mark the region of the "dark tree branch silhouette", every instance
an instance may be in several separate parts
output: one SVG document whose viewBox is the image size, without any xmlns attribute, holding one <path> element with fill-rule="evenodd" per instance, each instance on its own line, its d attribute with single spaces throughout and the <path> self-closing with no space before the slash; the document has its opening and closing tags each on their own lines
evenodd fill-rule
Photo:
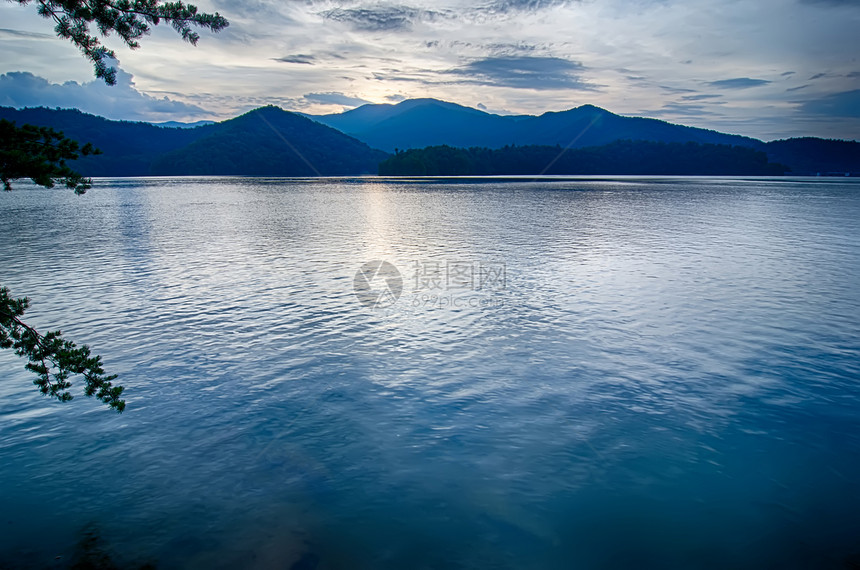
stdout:
<svg viewBox="0 0 860 570">
<path fill-rule="evenodd" d="M 115 33 L 131 50 L 140 47 L 138 40 L 161 22 L 169 23 L 186 42 L 196 45 L 200 37 L 191 26 L 218 32 L 229 25 L 227 20 L 218 14 L 198 13 L 196 6 L 179 2 L 161 2 L 153 0 L 36 0 L 39 14 L 56 22 L 54 29 L 60 38 L 69 39 L 93 63 L 95 75 L 110 85 L 116 84 L 116 69 L 105 62 L 116 58 L 115 53 L 103 45 L 89 29 L 93 24 L 102 37 Z M 43 394 L 63 402 L 72 400 L 70 376 L 82 375 L 85 382 L 84 395 L 94 396 L 118 412 L 122 412 L 127 404 L 120 398 L 125 388 L 111 385 L 116 375 L 105 376 L 100 355 L 93 356 L 86 345 L 79 347 L 64 338 L 59 330 L 42 335 L 20 319 L 29 304 L 29 298 L 13 298 L 7 288 L 0 286 L 0 348 L 13 349 L 16 354 L 29 359 L 24 368 L 36 374 L 35 384 Z M 81 145 L 53 129 L 28 125 L 17 126 L 12 122 L 0 119 L 0 178 L 6 191 L 12 190 L 12 180 L 28 178 L 41 187 L 52 188 L 59 182 L 79 195 L 91 187 L 92 181 L 70 168 L 65 162 L 87 155 L 101 153 L 90 144 Z M 34 0 L 8 0 L 25 6 Z"/>
<path fill-rule="evenodd" d="M 192 30 L 192 25 L 218 32 L 229 25 L 228 21 L 217 12 L 213 14 L 199 13 L 196 7 L 178 2 L 159 2 L 155 0 L 37 0 L 39 14 L 56 22 L 54 30 L 59 37 L 69 40 L 80 49 L 86 58 L 93 62 L 95 75 L 111 86 L 116 83 L 116 69 L 106 64 L 105 59 L 116 59 L 115 52 L 104 46 L 97 37 L 90 32 L 90 24 L 94 25 L 102 36 L 107 37 L 113 32 L 132 50 L 140 47 L 138 40 L 150 32 L 151 27 L 163 21 L 170 24 L 186 42 L 196 45 L 200 36 Z M 34 0 L 10 0 L 22 5 L 30 4 Z"/>
<path fill-rule="evenodd" d="M 28 358 L 25 368 L 38 375 L 34 383 L 43 394 L 63 402 L 72 400 L 74 396 L 67 390 L 73 385 L 68 380 L 73 373 L 83 375 L 85 382 L 84 395 L 95 397 L 120 413 L 125 409 L 126 403 L 120 397 L 125 388 L 111 385 L 116 375 L 106 376 L 99 355 L 93 356 L 86 345 L 78 347 L 73 342 L 63 339 L 61 331 L 52 331 L 43 335 L 19 319 L 30 304 L 28 298 L 10 298 L 8 288 L 0 287 L 0 348 L 12 348 L 17 355 Z"/>
<path fill-rule="evenodd" d="M 77 159 L 79 155 L 102 154 L 89 143 L 81 147 L 76 141 L 66 138 L 62 133 L 49 128 L 24 125 L 19 128 L 12 122 L 2 119 L 0 123 L 0 178 L 6 191 L 12 190 L 11 181 L 16 179 L 29 178 L 36 184 L 48 188 L 53 188 L 56 182 L 60 182 L 77 194 L 84 194 L 92 185 L 90 178 L 85 178 L 67 166 L 66 161 Z"/>
</svg>

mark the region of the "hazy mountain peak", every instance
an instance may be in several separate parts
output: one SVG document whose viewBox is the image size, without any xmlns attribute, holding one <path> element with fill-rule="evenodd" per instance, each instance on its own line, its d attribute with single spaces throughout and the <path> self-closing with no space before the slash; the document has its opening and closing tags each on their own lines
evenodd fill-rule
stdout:
<svg viewBox="0 0 860 570">
<path fill-rule="evenodd" d="M 435 106 L 442 107 L 447 109 L 471 112 L 484 113 L 483 111 L 469 107 L 450 102 L 432 98 L 420 98 L 416 99 L 410 99 L 401 102 L 394 106 L 401 109 L 410 109 L 425 106 Z"/>
<path fill-rule="evenodd" d="M 275 105 L 271 104 L 264 106 L 253 109 L 241 115 L 236 118 L 254 115 L 263 115 L 272 116 L 284 114 L 294 114 Z"/>
<path fill-rule="evenodd" d="M 549 117 L 563 115 L 573 115 L 604 116 L 602 115 L 611 116 L 618 116 L 609 111 L 591 104 L 586 104 L 563 111 L 548 111 L 538 116 L 541 117 Z"/>
<path fill-rule="evenodd" d="M 585 104 L 580 106 L 575 108 L 575 109 L 583 111 L 594 111 L 602 113 L 613 114 L 606 110 L 591 104 Z"/>
<path fill-rule="evenodd" d="M 538 116 L 503 116 L 432 98 L 406 100 L 395 105 L 369 105 L 343 113 L 310 118 L 358 138 L 373 147 L 389 151 L 445 144 L 450 146 L 500 148 L 506 145 L 526 145 L 599 146 L 618 140 L 639 140 L 673 142 L 692 142 L 751 146 L 761 143 L 752 139 L 669 123 L 653 119 L 621 116 L 591 104 L 585 104 L 571 109 L 544 113 Z"/>
</svg>

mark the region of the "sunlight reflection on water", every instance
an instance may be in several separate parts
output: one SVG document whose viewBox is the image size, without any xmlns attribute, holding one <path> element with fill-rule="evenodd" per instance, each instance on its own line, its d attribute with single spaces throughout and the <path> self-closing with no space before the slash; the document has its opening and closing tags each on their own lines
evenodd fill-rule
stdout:
<svg viewBox="0 0 860 570">
<path fill-rule="evenodd" d="M 114 559 L 126 566 L 154 562 L 160 567 L 412 568 L 841 567 L 859 551 L 860 397 L 860 186 L 854 181 L 663 179 L 489 182 L 460 181 L 211 179 L 103 179 L 83 198 L 23 186 L 0 201 L 0 228 L 7 239 L 0 255 L 0 282 L 33 301 L 27 318 L 42 330 L 61 326 L 69 338 L 91 345 L 127 388 L 129 410 L 120 417 L 81 397 L 64 406 L 42 399 L 14 355 L 0 354 L 0 525 L 0 568 L 72 564 L 83 529 L 96 527 Z M 357 269 L 368 260 L 389 260 L 403 275 L 403 292 L 394 305 L 376 312 L 361 306 L 352 289 Z M 504 266 L 505 283 L 485 289 L 416 287 L 415 270 L 438 264 L 438 268 Z M 452 302 L 470 295 L 488 302 L 480 307 Z"/>
</svg>

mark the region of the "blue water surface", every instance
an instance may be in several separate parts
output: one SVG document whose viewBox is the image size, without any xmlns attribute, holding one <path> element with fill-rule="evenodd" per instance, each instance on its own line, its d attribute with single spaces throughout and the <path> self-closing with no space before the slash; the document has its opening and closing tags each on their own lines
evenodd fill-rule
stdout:
<svg viewBox="0 0 860 570">
<path fill-rule="evenodd" d="M 63 405 L 39 395 L 22 360 L 5 350 L 0 358 L 0 568 L 61 568 L 94 561 L 103 567 L 357 569 L 860 568 L 860 181 L 849 179 L 707 179 L 453 180 L 102 179 L 83 197 L 21 185 L 0 197 L 0 284 L 32 299 L 27 321 L 43 331 L 61 328 L 68 338 L 90 345 L 125 387 L 128 410 L 120 415 L 81 395 Z M 370 309 L 355 295 L 356 271 L 374 259 L 397 267 L 403 285 L 370 279 L 382 303 Z"/>
</svg>

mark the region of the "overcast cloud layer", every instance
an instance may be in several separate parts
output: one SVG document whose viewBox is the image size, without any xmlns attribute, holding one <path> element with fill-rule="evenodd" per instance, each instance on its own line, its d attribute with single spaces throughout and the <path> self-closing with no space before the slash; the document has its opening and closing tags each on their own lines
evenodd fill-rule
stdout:
<svg viewBox="0 0 860 570">
<path fill-rule="evenodd" d="M 0 75 L 0 105 L 74 106 L 113 118 L 160 121 L 226 118 L 269 102 L 291 110 L 318 113 L 339 112 L 368 102 L 389 103 L 417 97 L 434 97 L 498 113 L 537 114 L 591 103 L 620 114 L 647 116 L 766 139 L 806 135 L 860 140 L 860 2 L 853 0 L 775 0 L 715 2 L 700 0 L 487 0 L 478 2 L 411 0 L 388 2 L 353 0 L 213 0 L 195 3 L 204 11 L 220 11 L 232 25 L 219 35 L 203 33 L 198 48 L 185 44 L 168 28 L 158 27 L 136 52 L 108 40 L 122 61 L 122 83 L 111 89 L 94 83 L 91 68 L 70 44 L 51 35 L 50 23 L 36 16 L 34 8 L 0 2 Z"/>
</svg>

